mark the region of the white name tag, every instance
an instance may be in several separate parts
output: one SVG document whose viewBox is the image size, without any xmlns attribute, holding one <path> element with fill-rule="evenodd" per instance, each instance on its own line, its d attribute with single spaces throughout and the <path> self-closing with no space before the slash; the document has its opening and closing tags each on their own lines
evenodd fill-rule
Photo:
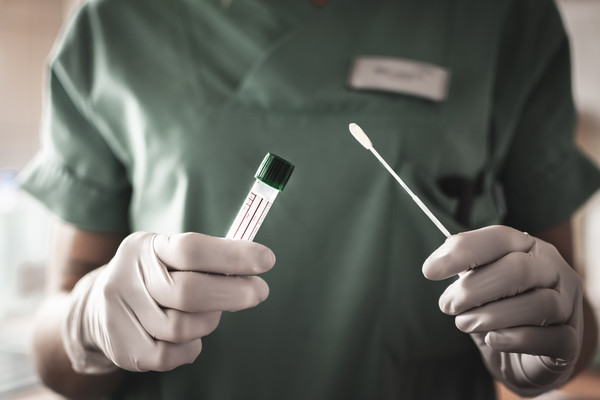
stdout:
<svg viewBox="0 0 600 400">
<path fill-rule="evenodd" d="M 440 102 L 446 99 L 449 81 L 449 71 L 442 67 L 422 62 L 397 58 L 369 56 L 357 56 L 354 60 L 350 71 L 348 83 L 350 87 L 361 90 L 377 90 L 412 95 Z"/>
</svg>

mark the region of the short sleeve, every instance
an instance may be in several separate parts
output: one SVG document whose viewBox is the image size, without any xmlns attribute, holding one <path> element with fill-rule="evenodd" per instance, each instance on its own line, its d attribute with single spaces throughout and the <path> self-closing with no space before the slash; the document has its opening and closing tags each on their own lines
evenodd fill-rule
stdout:
<svg viewBox="0 0 600 400">
<path fill-rule="evenodd" d="M 60 218 L 81 228 L 95 231 L 118 232 L 128 232 L 128 212 L 131 190 L 126 168 L 119 160 L 97 127 L 94 114 L 89 103 L 83 79 L 74 79 L 86 75 L 79 68 L 90 68 L 92 61 L 86 51 L 78 55 L 77 50 L 93 43 L 81 43 L 90 36 L 78 30 L 82 23 L 74 23 L 65 33 L 50 64 L 43 107 L 42 130 L 42 149 L 18 176 L 21 188 L 43 203 L 49 210 Z"/>
<path fill-rule="evenodd" d="M 499 72 L 498 92 L 505 92 L 500 98 L 500 110 L 496 115 L 496 130 L 509 129 L 513 130 L 500 177 L 506 201 L 507 215 L 506 223 L 523 230 L 533 232 L 549 228 L 569 219 L 579 206 L 600 187 L 600 173 L 596 166 L 580 152 L 575 143 L 574 137 L 576 116 L 572 95 L 569 43 L 557 9 L 552 2 L 524 2 L 535 4 L 538 22 L 531 23 L 526 31 L 511 31 L 506 42 L 501 62 L 511 64 Z M 511 110 L 512 118 L 508 118 L 507 110 Z M 540 4 L 549 5 L 545 10 Z M 528 10 L 523 6 L 522 14 Z"/>
</svg>

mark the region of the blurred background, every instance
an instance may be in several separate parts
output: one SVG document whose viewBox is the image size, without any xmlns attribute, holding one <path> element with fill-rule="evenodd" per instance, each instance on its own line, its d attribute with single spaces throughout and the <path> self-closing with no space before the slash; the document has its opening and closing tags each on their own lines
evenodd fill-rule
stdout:
<svg viewBox="0 0 600 400">
<path fill-rule="evenodd" d="M 44 262 L 48 245 L 48 214 L 36 203 L 16 190 L 14 177 L 40 147 L 38 129 L 41 110 L 43 71 L 45 60 L 63 22 L 76 2 L 72 0 L 0 0 L 0 399 L 27 398 L 54 399 L 59 398 L 40 388 L 29 357 L 31 316 L 44 294 Z"/>
<path fill-rule="evenodd" d="M 18 191 L 13 179 L 39 148 L 39 132 L 45 60 L 65 19 L 80 0 L 0 0 L 0 399 L 56 399 L 61 398 L 40 387 L 28 356 L 31 318 L 44 293 L 44 262 L 48 246 L 48 229 L 49 215 L 36 203 Z M 600 166 L 600 0 L 558 0 L 572 44 L 574 91 L 579 113 L 578 144 Z M 576 243 L 577 265 L 584 277 L 588 295 L 595 307 L 600 321 L 600 192 L 581 209 L 576 218 Z M 600 399 L 600 350 L 591 369 L 561 390 L 541 397 L 545 399 Z M 503 399 L 512 399 L 516 397 L 503 393 Z"/>
</svg>

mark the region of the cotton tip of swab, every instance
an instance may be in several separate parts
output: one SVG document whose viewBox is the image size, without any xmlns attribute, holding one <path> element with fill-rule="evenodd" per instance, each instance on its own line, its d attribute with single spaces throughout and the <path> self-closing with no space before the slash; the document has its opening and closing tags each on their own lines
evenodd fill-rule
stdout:
<svg viewBox="0 0 600 400">
<path fill-rule="evenodd" d="M 369 150 L 373 147 L 372 143 L 364 131 L 355 123 L 350 123 L 349 125 L 349 129 L 351 133 L 357 141 L 367 149 Z"/>
</svg>

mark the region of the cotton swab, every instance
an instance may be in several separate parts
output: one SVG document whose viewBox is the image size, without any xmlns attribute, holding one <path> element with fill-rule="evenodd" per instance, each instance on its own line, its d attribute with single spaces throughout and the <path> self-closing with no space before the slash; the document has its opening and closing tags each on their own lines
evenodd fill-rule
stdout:
<svg viewBox="0 0 600 400">
<path fill-rule="evenodd" d="M 447 238 L 451 236 L 451 234 L 433 214 L 427 207 L 412 191 L 386 162 L 373 147 L 372 143 L 364 131 L 356 123 L 351 123 L 349 126 L 349 130 L 356 140 L 367 149 L 371 151 L 373 154 L 403 188 L 411 197 L 415 202 L 436 226 Z"/>
</svg>

